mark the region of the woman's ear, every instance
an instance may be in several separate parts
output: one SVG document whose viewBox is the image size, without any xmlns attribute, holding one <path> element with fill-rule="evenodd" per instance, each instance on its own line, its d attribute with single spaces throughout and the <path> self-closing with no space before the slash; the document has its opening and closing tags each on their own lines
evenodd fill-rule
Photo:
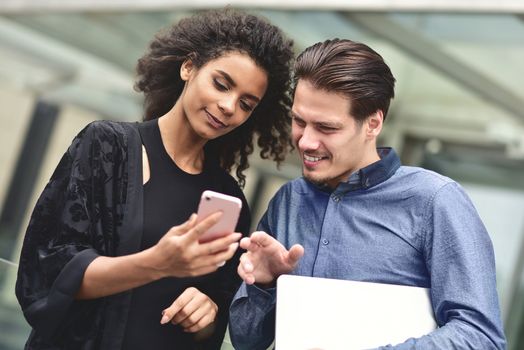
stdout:
<svg viewBox="0 0 524 350">
<path fill-rule="evenodd" d="M 366 119 L 367 135 L 370 138 L 377 138 L 379 135 L 381 131 L 384 119 L 382 110 L 377 110 L 376 112 L 369 116 L 367 120 Z"/>
<path fill-rule="evenodd" d="M 187 58 L 182 64 L 180 70 L 180 75 L 182 80 L 184 81 L 188 81 L 190 77 L 192 72 L 194 69 L 194 65 L 191 59 Z"/>
</svg>

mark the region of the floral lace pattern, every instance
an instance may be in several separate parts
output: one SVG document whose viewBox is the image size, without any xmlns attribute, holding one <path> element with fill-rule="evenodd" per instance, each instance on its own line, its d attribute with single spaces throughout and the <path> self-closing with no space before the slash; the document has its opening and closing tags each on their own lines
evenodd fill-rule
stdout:
<svg viewBox="0 0 524 350">
<path fill-rule="evenodd" d="M 63 348 L 80 349 L 98 348 L 100 340 L 98 334 L 103 322 L 100 308 L 104 307 L 104 300 L 77 301 L 73 303 L 74 295 L 82 280 L 85 268 L 97 255 L 114 256 L 118 245 L 127 197 L 128 169 L 128 142 L 125 128 L 129 128 L 131 124 L 111 122 L 92 122 L 78 134 L 62 158 L 37 202 L 28 225 L 21 254 L 16 290 L 17 296 L 26 317 L 34 330 L 25 348 L 30 349 L 57 348 L 44 345 L 49 340 Z"/>
</svg>

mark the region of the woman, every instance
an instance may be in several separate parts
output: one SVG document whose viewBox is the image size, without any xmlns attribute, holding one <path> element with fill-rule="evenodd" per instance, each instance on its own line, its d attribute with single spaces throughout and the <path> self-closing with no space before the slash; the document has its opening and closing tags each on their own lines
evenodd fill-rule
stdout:
<svg viewBox="0 0 524 350">
<path fill-rule="evenodd" d="M 290 103 L 288 95 L 292 42 L 284 38 L 278 28 L 257 17 L 227 9 L 204 13 L 181 21 L 170 29 L 157 35 L 150 45 L 149 52 L 139 60 L 137 89 L 145 94 L 145 123 L 94 122 L 79 133 L 62 159 L 36 205 L 26 235 L 21 255 L 16 291 L 25 316 L 33 328 L 26 349 L 163 349 L 220 348 L 226 326 L 229 303 L 240 282 L 235 270 L 238 264 L 237 241 L 249 230 L 249 212 L 246 201 L 237 182 L 227 173 L 235 167 L 240 186 L 244 184 L 248 155 L 253 152 L 253 138 L 257 135 L 262 157 L 281 161 L 290 144 L 287 114 Z M 200 195 L 206 188 L 239 197 L 244 205 L 236 232 L 202 245 L 197 238 L 220 217 L 219 212 L 197 223 L 196 212 Z"/>
</svg>

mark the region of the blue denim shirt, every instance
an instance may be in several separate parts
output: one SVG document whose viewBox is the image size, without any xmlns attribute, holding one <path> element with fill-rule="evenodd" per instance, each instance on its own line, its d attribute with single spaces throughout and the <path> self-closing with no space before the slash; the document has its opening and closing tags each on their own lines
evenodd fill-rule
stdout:
<svg viewBox="0 0 524 350">
<path fill-rule="evenodd" d="M 334 190 L 318 187 L 303 178 L 299 178 L 284 185 L 273 198 L 258 227 L 271 234 L 288 248 L 297 242 L 305 247 L 305 254 L 292 274 L 300 275 L 416 286 L 430 288 L 431 301 L 439 328 L 427 335 L 395 346 L 384 344 L 385 349 L 506 349 L 496 288 L 494 255 L 491 240 L 472 203 L 461 187 L 451 179 L 421 168 L 401 166 L 400 161 L 393 149 L 378 149 L 381 160 L 358 171 Z M 235 349 L 266 349 L 274 339 L 275 289 L 264 290 L 252 285 L 242 284 L 234 298 L 230 311 L 230 334 Z"/>
</svg>

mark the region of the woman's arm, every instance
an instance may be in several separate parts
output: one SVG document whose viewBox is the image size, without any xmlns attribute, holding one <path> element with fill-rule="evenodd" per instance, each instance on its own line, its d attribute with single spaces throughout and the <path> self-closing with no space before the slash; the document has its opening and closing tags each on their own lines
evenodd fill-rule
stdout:
<svg viewBox="0 0 524 350">
<path fill-rule="evenodd" d="M 199 244 L 199 237 L 218 221 L 221 213 L 216 213 L 208 217 L 196 225 L 197 217 L 194 213 L 184 224 L 171 228 L 155 246 L 137 253 L 119 257 L 110 257 L 100 256 L 93 260 L 86 270 L 79 290 L 76 295 L 76 299 L 90 299 L 102 297 L 125 291 L 165 277 L 184 277 L 208 274 L 218 269 L 223 263 L 231 258 L 237 249 L 241 233 L 234 233 L 207 243 Z"/>
</svg>

